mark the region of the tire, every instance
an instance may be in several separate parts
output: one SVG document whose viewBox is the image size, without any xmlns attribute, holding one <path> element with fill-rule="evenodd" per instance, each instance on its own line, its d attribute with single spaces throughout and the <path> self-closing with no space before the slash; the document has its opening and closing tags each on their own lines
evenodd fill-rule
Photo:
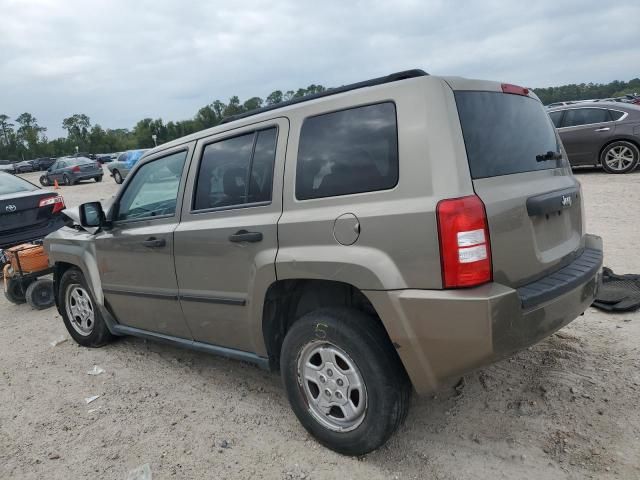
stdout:
<svg viewBox="0 0 640 480">
<path fill-rule="evenodd" d="M 65 186 L 72 186 L 74 183 L 72 179 L 66 174 L 64 174 L 63 177 L 63 182 Z"/>
<path fill-rule="evenodd" d="M 8 278 L 6 286 L 4 293 L 8 301 L 17 305 L 26 303 L 25 293 L 20 282 L 17 278 Z"/>
<path fill-rule="evenodd" d="M 623 174 L 633 171 L 637 166 L 640 159 L 640 152 L 637 146 L 630 142 L 626 141 L 615 141 L 604 148 L 600 157 L 600 162 L 604 170 L 609 173 L 616 174 Z"/>
<path fill-rule="evenodd" d="M 43 186 L 47 187 L 50 185 L 48 177 L 46 175 L 42 175 L 39 180 L 40 184 Z"/>
<path fill-rule="evenodd" d="M 122 184 L 123 182 L 123 178 L 120 172 L 116 169 L 113 171 L 113 175 L 114 181 L 118 184 Z"/>
<path fill-rule="evenodd" d="M 26 291 L 25 296 L 27 303 L 33 308 L 37 310 L 41 310 L 49 308 L 55 304 L 54 291 L 54 285 L 52 280 L 43 278 L 35 281 L 29 285 Z"/>
<path fill-rule="evenodd" d="M 97 348 L 105 345 L 113 339 L 101 314 L 94 297 L 81 271 L 75 268 L 71 268 L 62 275 L 58 292 L 59 303 L 64 324 L 72 338 L 79 344 L 86 347 Z M 81 316 L 89 312 L 89 315 Z"/>
<path fill-rule="evenodd" d="M 328 308 L 314 311 L 305 315 L 294 323 L 286 335 L 281 352 L 281 373 L 291 407 L 305 429 L 323 445 L 339 453 L 347 455 L 363 455 L 376 449 L 385 443 L 402 423 L 408 413 L 411 385 L 399 358 L 382 325 L 375 319 L 360 311 L 346 308 Z M 307 372 L 311 381 L 303 378 L 303 370 Z"/>
<path fill-rule="evenodd" d="M 103 177 L 101 174 L 100 176 L 94 177 L 94 180 L 97 182 L 102 182 Z"/>
</svg>

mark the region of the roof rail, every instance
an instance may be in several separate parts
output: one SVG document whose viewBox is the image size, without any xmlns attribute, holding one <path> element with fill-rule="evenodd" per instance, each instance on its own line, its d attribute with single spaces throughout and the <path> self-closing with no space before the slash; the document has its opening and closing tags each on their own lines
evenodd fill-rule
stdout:
<svg viewBox="0 0 640 480">
<path fill-rule="evenodd" d="M 430 75 L 421 69 L 413 69 L 394 73 L 388 75 L 335 88 L 331 88 L 323 92 L 297 98 L 260 108 L 243 113 L 223 118 L 220 124 L 224 124 L 255 115 L 269 111 L 304 102 L 341 93 L 372 86 L 395 82 L 396 81 Z"/>
</svg>

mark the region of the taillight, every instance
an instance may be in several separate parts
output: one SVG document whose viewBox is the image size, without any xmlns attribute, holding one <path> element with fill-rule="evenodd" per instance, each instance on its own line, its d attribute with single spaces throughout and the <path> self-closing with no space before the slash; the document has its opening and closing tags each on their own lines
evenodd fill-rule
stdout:
<svg viewBox="0 0 640 480">
<path fill-rule="evenodd" d="M 440 246 L 443 286 L 447 288 L 469 287 L 482 284 L 492 280 L 492 269 L 488 225 L 484 205 L 479 197 L 474 195 L 465 197 L 440 201 L 436 207 Z"/>
<path fill-rule="evenodd" d="M 72 167 L 71 170 L 72 172 L 77 173 L 81 171 L 79 166 L 75 165 L 77 166 Z"/>
<path fill-rule="evenodd" d="M 514 94 L 526 96 L 528 96 L 529 92 L 529 89 L 527 88 L 511 84 L 506 84 L 502 83 L 502 89 L 503 93 Z"/>
<path fill-rule="evenodd" d="M 44 198 L 40 200 L 39 205 L 40 208 L 49 206 L 53 205 L 52 213 L 56 213 L 65 209 L 65 204 L 62 196 L 60 195 Z"/>
</svg>

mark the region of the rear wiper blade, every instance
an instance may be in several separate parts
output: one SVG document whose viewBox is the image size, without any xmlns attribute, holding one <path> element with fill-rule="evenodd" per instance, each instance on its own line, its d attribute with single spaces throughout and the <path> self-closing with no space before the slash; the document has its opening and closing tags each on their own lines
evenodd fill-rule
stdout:
<svg viewBox="0 0 640 480">
<path fill-rule="evenodd" d="M 562 159 L 562 154 L 559 152 L 549 151 L 544 154 L 540 154 L 536 155 L 536 161 L 540 162 L 554 160 L 558 160 Z"/>
</svg>

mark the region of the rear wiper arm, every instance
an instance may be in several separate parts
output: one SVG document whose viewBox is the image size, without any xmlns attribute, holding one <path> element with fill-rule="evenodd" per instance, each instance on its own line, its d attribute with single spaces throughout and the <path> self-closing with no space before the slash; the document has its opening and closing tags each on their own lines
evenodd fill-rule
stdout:
<svg viewBox="0 0 640 480">
<path fill-rule="evenodd" d="M 558 160 L 562 159 L 562 154 L 559 152 L 549 151 L 544 154 L 540 154 L 536 155 L 536 161 L 540 162 L 552 160 Z"/>
</svg>

